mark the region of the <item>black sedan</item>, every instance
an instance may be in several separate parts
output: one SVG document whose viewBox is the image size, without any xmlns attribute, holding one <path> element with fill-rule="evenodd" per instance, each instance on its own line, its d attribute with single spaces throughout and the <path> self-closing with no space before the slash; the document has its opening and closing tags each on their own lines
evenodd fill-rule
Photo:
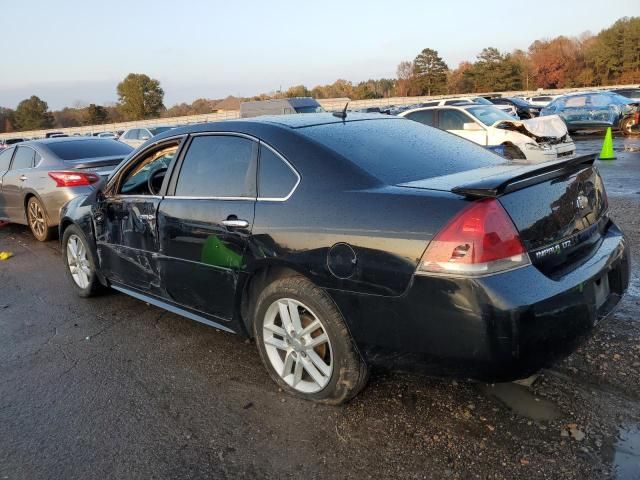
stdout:
<svg viewBox="0 0 640 480">
<path fill-rule="evenodd" d="M 429 373 L 498 380 L 524 377 L 571 351 L 615 307 L 629 283 L 629 254 L 626 239 L 609 217 L 605 189 L 591 156 L 532 165 L 514 164 L 459 137 L 403 119 L 377 114 L 336 113 L 283 116 L 195 125 L 169 131 L 147 142 L 90 195 L 74 199 L 62 210 L 60 228 L 64 264 L 72 284 L 81 296 L 91 296 L 106 286 L 189 318 L 255 339 L 267 371 L 282 388 L 303 398 L 335 404 L 351 398 L 365 385 L 369 365 L 416 369 Z"/>
<path fill-rule="evenodd" d="M 522 98 L 514 97 L 494 97 L 487 100 L 496 105 L 510 105 L 514 107 L 519 118 L 524 120 L 534 118 L 539 116 L 541 111 L 541 107 L 529 103 Z"/>
</svg>

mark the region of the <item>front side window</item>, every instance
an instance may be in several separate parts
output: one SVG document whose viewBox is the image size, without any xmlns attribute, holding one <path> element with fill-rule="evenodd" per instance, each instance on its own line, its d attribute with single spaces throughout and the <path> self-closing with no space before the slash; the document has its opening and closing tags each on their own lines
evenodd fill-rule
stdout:
<svg viewBox="0 0 640 480">
<path fill-rule="evenodd" d="M 134 161 L 132 166 L 125 172 L 120 183 L 119 193 L 127 195 L 157 195 L 161 188 L 164 177 L 179 147 L 179 141 L 168 143 L 143 155 L 138 161 Z"/>
<path fill-rule="evenodd" d="M 34 164 L 34 158 L 35 152 L 33 149 L 26 147 L 19 147 L 14 158 L 13 163 L 11 169 L 16 170 L 32 168 Z"/>
<path fill-rule="evenodd" d="M 10 165 L 11 158 L 13 154 L 14 150 L 14 148 L 9 148 L 0 153 L 0 172 L 3 172 L 8 170 Z"/>
<path fill-rule="evenodd" d="M 430 126 L 434 126 L 435 122 L 434 121 L 434 110 L 423 110 L 421 111 L 417 111 L 407 114 L 405 118 Z"/>
<path fill-rule="evenodd" d="M 246 138 L 236 136 L 216 135 L 194 137 L 191 143 L 182 164 L 176 186 L 175 196 L 202 197 L 255 197 L 255 167 L 253 163 L 254 151 L 257 147 L 256 143 Z"/>
<path fill-rule="evenodd" d="M 298 177 L 288 165 L 270 149 L 263 145 L 260 149 L 260 153 L 258 183 L 258 197 L 265 199 L 281 199 L 285 198 L 292 192 L 298 181 Z"/>
<path fill-rule="evenodd" d="M 446 109 L 439 112 L 439 128 L 443 130 L 464 130 L 464 124 L 470 122 L 470 119 L 463 113 L 457 110 Z"/>
</svg>

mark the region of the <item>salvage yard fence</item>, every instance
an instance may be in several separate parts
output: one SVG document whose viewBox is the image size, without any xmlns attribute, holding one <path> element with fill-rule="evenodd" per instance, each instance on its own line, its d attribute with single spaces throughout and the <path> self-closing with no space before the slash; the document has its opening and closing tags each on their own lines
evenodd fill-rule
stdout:
<svg viewBox="0 0 640 480">
<path fill-rule="evenodd" d="M 207 122 L 235 119 L 240 117 L 239 110 L 229 110 L 205 114 L 175 117 L 170 117 L 87 126 L 7 133 L 0 134 L 0 140 L 15 138 L 42 138 L 49 132 L 62 133 L 68 135 L 80 134 L 85 135 L 101 132 L 111 132 L 127 130 L 131 128 L 150 127 L 161 125 L 178 126 Z M 357 109 L 406 105 L 416 104 L 432 100 L 455 97 L 465 97 L 498 94 L 505 96 L 529 96 L 558 95 L 567 93 L 584 91 L 607 90 L 613 88 L 638 88 L 637 84 L 632 85 L 624 85 L 581 88 L 559 89 L 539 91 L 525 91 L 493 92 L 453 95 L 398 97 L 394 97 L 360 100 L 351 100 L 347 98 L 318 99 L 319 103 L 328 111 L 342 110 L 348 101 L 348 109 Z"/>
</svg>

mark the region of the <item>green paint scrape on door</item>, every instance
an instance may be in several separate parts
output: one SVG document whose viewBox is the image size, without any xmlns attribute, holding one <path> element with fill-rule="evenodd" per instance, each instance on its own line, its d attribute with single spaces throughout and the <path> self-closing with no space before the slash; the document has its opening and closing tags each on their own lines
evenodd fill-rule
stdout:
<svg viewBox="0 0 640 480">
<path fill-rule="evenodd" d="M 202 250 L 201 258 L 201 262 L 205 264 L 227 268 L 239 268 L 242 264 L 242 255 L 235 252 L 222 242 L 220 240 L 217 236 L 211 235 L 206 240 Z"/>
</svg>

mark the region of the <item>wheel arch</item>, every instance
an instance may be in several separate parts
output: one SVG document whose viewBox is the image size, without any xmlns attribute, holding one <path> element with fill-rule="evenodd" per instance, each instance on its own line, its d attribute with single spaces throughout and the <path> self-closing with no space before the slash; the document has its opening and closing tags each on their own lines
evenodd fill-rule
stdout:
<svg viewBox="0 0 640 480">
<path fill-rule="evenodd" d="M 286 263 L 272 261 L 257 265 L 247 274 L 239 289 L 238 301 L 236 309 L 240 325 L 247 337 L 252 338 L 253 334 L 251 313 L 254 307 L 254 302 L 260 291 L 272 282 L 278 279 L 293 276 L 301 276 L 314 283 L 312 279 L 302 270 L 293 265 Z"/>
</svg>

